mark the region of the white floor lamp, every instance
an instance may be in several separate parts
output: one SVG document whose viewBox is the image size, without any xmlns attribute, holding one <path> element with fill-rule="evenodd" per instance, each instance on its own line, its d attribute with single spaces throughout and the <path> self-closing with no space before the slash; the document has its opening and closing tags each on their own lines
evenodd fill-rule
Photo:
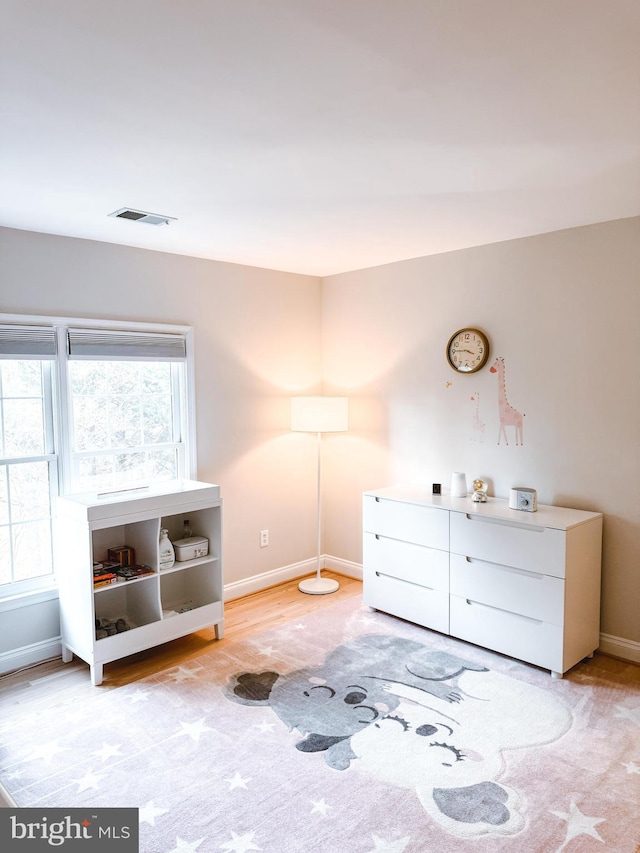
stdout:
<svg viewBox="0 0 640 853">
<path fill-rule="evenodd" d="M 310 594 L 325 594 L 335 592 L 339 587 L 339 582 L 321 576 L 321 433 L 326 432 L 348 431 L 348 397 L 305 396 L 307 397 L 291 397 L 291 431 L 317 432 L 317 568 L 315 577 L 306 579 L 299 583 L 299 588 L 302 592 Z"/>
</svg>

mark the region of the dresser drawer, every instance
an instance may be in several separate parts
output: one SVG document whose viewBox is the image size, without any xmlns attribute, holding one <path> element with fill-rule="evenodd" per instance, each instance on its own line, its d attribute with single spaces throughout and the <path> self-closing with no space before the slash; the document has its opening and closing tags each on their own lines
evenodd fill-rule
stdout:
<svg viewBox="0 0 640 853">
<path fill-rule="evenodd" d="M 449 630 L 449 595 L 445 591 L 432 589 L 390 576 L 381 572 L 365 569 L 363 576 L 363 602 L 374 608 L 425 627 L 447 634 Z"/>
<path fill-rule="evenodd" d="M 447 551 L 449 550 L 449 512 L 426 506 L 378 498 L 371 496 L 365 496 L 363 502 L 363 521 L 364 531 L 378 534 L 384 536 Z"/>
<path fill-rule="evenodd" d="M 564 593 L 565 583 L 563 579 L 508 566 L 483 561 L 451 553 L 450 562 L 450 589 L 452 594 L 536 619 L 560 625 L 564 623 Z"/>
<path fill-rule="evenodd" d="M 556 672 L 563 672 L 563 631 L 560 626 L 509 612 L 482 604 L 453 594 L 450 599 L 450 632 L 453 636 L 484 647 Z"/>
<path fill-rule="evenodd" d="M 450 548 L 454 553 L 508 566 L 520 568 L 561 578 L 565 577 L 566 539 L 566 531 L 538 526 L 533 523 L 521 523 L 458 512 L 450 512 Z"/>
<path fill-rule="evenodd" d="M 448 552 L 384 537 L 371 533 L 365 533 L 363 539 L 363 565 L 369 570 L 412 583 L 448 592 L 449 588 L 449 556 Z"/>
</svg>

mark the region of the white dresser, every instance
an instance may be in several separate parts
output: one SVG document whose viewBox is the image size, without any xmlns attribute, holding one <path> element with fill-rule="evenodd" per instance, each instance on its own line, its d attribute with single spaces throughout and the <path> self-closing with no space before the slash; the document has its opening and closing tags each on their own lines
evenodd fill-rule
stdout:
<svg viewBox="0 0 640 853">
<path fill-rule="evenodd" d="M 508 501 L 490 497 L 486 503 L 474 503 L 471 499 L 432 495 L 425 486 L 395 486 L 363 494 L 363 601 L 372 607 L 432 629 L 505 654 L 550 670 L 556 678 L 596 650 L 599 644 L 602 514 L 540 504 L 535 513 L 509 509 Z"/>
</svg>

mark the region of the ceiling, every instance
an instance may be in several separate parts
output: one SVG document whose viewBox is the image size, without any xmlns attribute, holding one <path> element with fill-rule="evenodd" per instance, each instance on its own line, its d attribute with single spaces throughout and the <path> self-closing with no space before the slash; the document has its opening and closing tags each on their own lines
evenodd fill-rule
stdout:
<svg viewBox="0 0 640 853">
<path fill-rule="evenodd" d="M 0 0 L 0 225 L 321 276 L 446 251 L 640 214 L 640 4 L 635 0 L 264 0 Z M 107 217 L 124 206 L 178 218 L 173 224 L 156 226 Z"/>
</svg>

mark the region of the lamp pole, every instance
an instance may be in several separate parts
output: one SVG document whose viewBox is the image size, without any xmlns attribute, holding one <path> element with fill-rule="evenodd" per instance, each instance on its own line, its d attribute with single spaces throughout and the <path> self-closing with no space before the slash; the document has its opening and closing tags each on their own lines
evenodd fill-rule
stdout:
<svg viewBox="0 0 640 853">
<path fill-rule="evenodd" d="M 291 429 L 295 431 L 315 432 L 317 437 L 317 490 L 316 503 L 317 528 L 316 573 L 314 577 L 302 580 L 299 584 L 299 591 L 310 594 L 323 594 L 335 592 L 340 586 L 336 580 L 321 577 L 322 519 L 322 459 L 322 432 L 339 432 L 348 430 L 348 399 L 344 397 L 317 397 L 291 397 Z"/>
</svg>

